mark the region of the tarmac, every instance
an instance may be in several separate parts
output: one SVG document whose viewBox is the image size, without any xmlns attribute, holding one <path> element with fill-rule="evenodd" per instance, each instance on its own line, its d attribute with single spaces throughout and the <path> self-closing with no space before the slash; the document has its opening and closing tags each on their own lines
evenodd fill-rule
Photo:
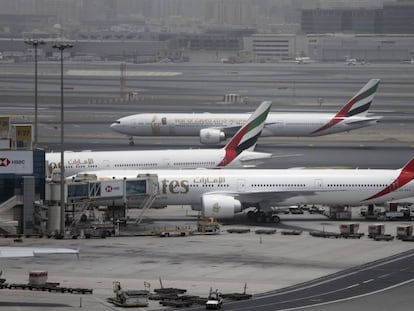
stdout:
<svg viewBox="0 0 414 311">
<path fill-rule="evenodd" d="M 152 209 L 147 212 L 142 225 L 135 230 L 131 225 L 126 230 L 121 227 L 121 233 L 129 235 L 102 239 L 69 239 L 59 240 L 43 238 L 23 238 L 23 242 L 18 243 L 6 238 L 0 240 L 3 245 L 62 247 L 80 248 L 80 256 L 44 255 L 31 258 L 3 259 L 1 267 L 7 283 L 24 283 L 28 281 L 30 270 L 48 270 L 48 282 L 59 282 L 60 286 L 93 288 L 93 295 L 67 294 L 0 289 L 0 310 L 69 310 L 82 308 L 88 310 L 120 310 L 105 300 L 113 295 L 113 281 L 120 281 L 123 289 L 144 289 L 144 282 L 150 283 L 151 289 L 160 288 L 160 279 L 165 287 L 187 288 L 187 294 L 207 296 L 211 287 L 225 293 L 243 292 L 246 282 L 248 294 L 258 294 L 304 282 L 412 249 L 412 243 L 395 240 L 387 242 L 375 241 L 367 237 L 368 225 L 374 223 L 356 219 L 352 221 L 360 224 L 359 232 L 366 233 L 361 239 L 316 238 L 309 235 L 308 231 L 321 230 L 339 233 L 339 225 L 344 221 L 330 221 L 322 215 L 312 215 L 306 212 L 302 215 L 281 215 L 282 223 L 260 226 L 230 222 L 221 226 L 219 235 L 191 235 L 180 237 L 142 236 L 144 230 L 179 228 L 195 228 L 195 213 L 186 207 L 175 206 L 164 209 Z M 395 235 L 397 225 L 410 222 L 385 222 L 386 233 Z M 284 229 L 300 229 L 305 231 L 299 236 L 283 235 L 279 233 Z M 255 234 L 256 229 L 276 229 L 276 234 L 264 235 Z M 227 233 L 228 228 L 238 228 L 251 229 L 246 233 Z M 151 301 L 147 310 L 162 309 L 158 301 Z M 129 216 L 134 217 L 138 211 L 129 210 Z M 357 218 L 357 208 L 353 215 Z"/>
</svg>

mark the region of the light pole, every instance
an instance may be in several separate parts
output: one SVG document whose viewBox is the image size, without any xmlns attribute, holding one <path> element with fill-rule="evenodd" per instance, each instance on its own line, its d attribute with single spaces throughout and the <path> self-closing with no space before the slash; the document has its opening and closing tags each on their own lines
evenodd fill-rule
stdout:
<svg viewBox="0 0 414 311">
<path fill-rule="evenodd" d="M 61 153 L 60 166 L 60 171 L 61 175 L 60 182 L 60 205 L 61 211 L 60 228 L 60 232 L 63 236 L 65 225 L 65 208 L 64 185 L 64 177 L 65 173 L 64 156 L 64 104 L 63 97 L 64 93 L 63 74 L 63 53 L 65 49 L 71 48 L 74 46 L 70 44 L 54 43 L 53 48 L 60 50 L 61 62 L 61 119 L 60 124 L 61 128 L 60 139 L 61 148 L 60 153 Z"/>
<path fill-rule="evenodd" d="M 35 59 L 34 57 L 35 63 L 35 110 L 34 131 L 34 146 L 36 149 L 38 142 L 38 93 L 37 74 L 38 76 L 37 69 L 37 55 L 38 47 L 39 45 L 43 45 L 46 43 L 42 40 L 33 39 L 29 39 L 24 41 L 24 43 L 34 47 L 35 55 Z"/>
</svg>

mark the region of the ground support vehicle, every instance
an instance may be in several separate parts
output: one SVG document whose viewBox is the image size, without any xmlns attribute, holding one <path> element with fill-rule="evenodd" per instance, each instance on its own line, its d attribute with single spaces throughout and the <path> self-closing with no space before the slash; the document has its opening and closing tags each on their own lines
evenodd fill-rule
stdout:
<svg viewBox="0 0 414 311">
<path fill-rule="evenodd" d="M 108 298 L 107 301 L 110 302 L 119 307 L 147 307 L 148 305 L 149 290 L 145 289 L 146 290 L 121 290 L 121 285 L 119 281 L 115 281 L 113 284 L 113 289 L 115 294 L 115 298 Z"/>
<path fill-rule="evenodd" d="M 313 231 L 309 232 L 310 235 L 315 237 L 332 238 L 340 238 L 341 236 L 341 234 L 339 233 L 324 231 Z"/>
<path fill-rule="evenodd" d="M 281 233 L 283 235 L 301 235 L 303 231 L 299 230 L 282 230 Z"/>
<path fill-rule="evenodd" d="M 383 235 L 378 235 L 373 238 L 376 241 L 390 241 L 394 240 L 394 236 L 393 236 L 389 234 L 385 234 Z"/>
</svg>

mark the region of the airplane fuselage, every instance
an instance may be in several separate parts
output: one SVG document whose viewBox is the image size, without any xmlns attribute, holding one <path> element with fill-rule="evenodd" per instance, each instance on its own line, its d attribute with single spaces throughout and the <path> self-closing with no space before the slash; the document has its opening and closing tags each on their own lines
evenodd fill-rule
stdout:
<svg viewBox="0 0 414 311">
<path fill-rule="evenodd" d="M 55 168 L 60 168 L 63 161 L 66 177 L 82 171 L 113 169 L 129 170 L 138 169 L 173 169 L 242 167 L 253 161 L 271 157 L 271 154 L 267 153 L 254 152 L 258 137 L 263 129 L 264 124 L 272 103 L 269 101 L 264 101 L 259 106 L 245 121 L 229 141 L 224 148 L 218 149 L 151 150 L 143 151 L 100 151 L 80 152 L 50 153 L 46 154 L 46 160 L 48 163 L 49 176 L 51 176 Z"/>
<path fill-rule="evenodd" d="M 161 150 L 127 151 L 104 151 L 82 152 L 64 152 L 65 176 L 70 176 L 82 171 L 109 170 L 109 169 L 122 170 L 153 169 L 174 169 L 207 168 L 217 168 L 226 156 L 226 151 L 223 149 L 190 149 L 186 150 Z M 250 160 L 268 158 L 272 154 L 244 151 L 236 158 L 225 166 L 231 168 L 243 167 L 243 163 L 240 160 L 247 156 Z M 54 168 L 60 168 L 60 153 L 46 153 L 46 159 L 48 166 L 48 172 L 50 176 Z"/>
<path fill-rule="evenodd" d="M 121 178 L 134 178 L 140 173 L 150 173 L 158 175 L 160 192 L 153 206 L 180 205 L 191 205 L 196 208 L 201 206 L 201 198 L 206 195 L 230 196 L 238 200 L 246 207 L 265 201 L 272 205 L 324 204 L 329 205 L 348 205 L 381 203 L 414 196 L 414 182 L 411 175 L 409 180 L 401 173 L 401 169 L 394 170 L 358 169 L 277 169 L 267 170 L 263 169 L 245 170 L 231 169 L 233 170 L 188 170 L 124 171 L 96 171 L 98 178 L 112 179 L 112 177 Z"/>
<path fill-rule="evenodd" d="M 245 123 L 250 115 L 241 113 L 233 114 L 197 113 L 192 114 L 178 113 L 146 113 L 125 117 L 112 124 L 111 128 L 116 131 L 131 136 L 199 136 L 201 129 L 211 128 L 222 129 L 228 138 L 233 135 L 241 125 Z M 331 122 L 335 118 L 335 114 L 327 113 L 270 113 L 267 118 L 261 136 L 264 137 L 270 136 L 285 137 L 304 137 L 319 136 L 348 131 L 372 125 L 378 122 L 379 117 L 365 117 L 361 116 L 347 117 L 337 121 L 340 122 Z"/>
</svg>

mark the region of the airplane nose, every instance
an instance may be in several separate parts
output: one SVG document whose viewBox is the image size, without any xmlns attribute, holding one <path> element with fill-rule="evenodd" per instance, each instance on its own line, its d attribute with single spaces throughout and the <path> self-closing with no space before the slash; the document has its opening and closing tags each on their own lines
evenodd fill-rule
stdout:
<svg viewBox="0 0 414 311">
<path fill-rule="evenodd" d="M 121 126 L 120 121 L 115 121 L 117 122 L 112 123 L 110 126 L 111 129 L 117 131 L 120 127 Z"/>
</svg>

